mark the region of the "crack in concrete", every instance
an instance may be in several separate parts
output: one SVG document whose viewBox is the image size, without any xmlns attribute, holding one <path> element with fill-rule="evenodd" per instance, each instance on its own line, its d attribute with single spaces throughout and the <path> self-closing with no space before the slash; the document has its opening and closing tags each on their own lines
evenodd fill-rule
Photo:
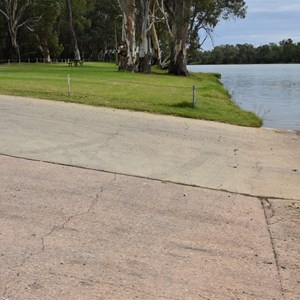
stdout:
<svg viewBox="0 0 300 300">
<path fill-rule="evenodd" d="M 73 219 L 87 214 L 92 210 L 97 203 L 99 199 L 99 194 L 96 194 L 96 196 L 92 201 L 87 210 L 83 211 L 83 212 L 72 215 L 69 216 L 61 225 L 57 226 L 53 226 L 53 227 L 50 232 L 49 232 L 41 237 L 42 245 L 42 252 L 45 252 L 45 238 L 49 237 L 51 235 L 56 231 L 65 229 L 66 225 Z M 114 177 L 108 182 L 103 184 L 100 188 L 100 193 L 101 195 L 104 191 L 105 184 L 106 185 L 108 185 L 117 179 L 117 175 L 118 174 L 114 173 Z"/>
<path fill-rule="evenodd" d="M 36 252 L 35 253 L 31 252 L 27 256 L 27 249 L 24 255 L 28 257 L 24 257 L 21 263 L 20 264 L 15 266 L 14 270 L 23 266 L 24 266 L 27 261 L 33 256 L 41 252 L 45 252 L 45 238 L 48 237 L 56 231 L 59 230 L 65 229 L 66 225 L 73 219 L 77 217 L 82 216 L 87 214 L 94 208 L 97 203 L 99 199 L 99 194 L 97 193 L 93 200 L 91 202 L 89 206 L 85 211 L 72 215 L 69 216 L 61 225 L 57 226 L 53 226 L 51 230 L 47 233 L 41 237 L 42 245 L 42 247 L 40 251 Z M 14 279 L 13 279 L 5 284 L 3 293 L 2 298 L 5 299 L 8 290 L 8 286 L 14 282 L 16 281 L 16 276 L 20 276 L 18 271 L 17 274 Z M 100 189 L 100 193 L 103 193 L 104 189 L 104 186 L 109 184 L 117 179 L 117 174 L 114 173 L 114 176 L 112 180 L 111 180 L 107 183 L 102 185 Z M 0 300 L 2 300 L 1 297 Z"/>
<path fill-rule="evenodd" d="M 73 168 L 98 172 L 102 172 L 107 174 L 111 174 L 130 177 L 135 178 L 147 179 L 148 180 L 164 183 L 174 184 L 184 186 L 199 188 L 212 191 L 217 191 L 229 193 L 235 195 L 239 195 L 257 199 L 286 200 L 290 200 L 300 202 L 300 199 L 275 196 L 258 195 L 240 192 L 236 192 L 225 189 L 219 188 L 215 188 L 193 184 L 189 184 L 181 182 L 174 181 L 166 179 L 162 179 L 154 178 L 146 176 L 129 174 L 101 169 L 70 164 L 50 161 L 38 159 L 21 157 L 16 155 L 12 155 L 3 153 L 0 153 L 1 156 L 20 159 L 28 161 L 45 163 L 53 165 Z"/>
<path fill-rule="evenodd" d="M 87 214 L 91 211 L 98 201 L 99 197 L 99 194 L 96 194 L 96 196 L 92 201 L 87 210 L 83 211 L 85 212 L 78 213 L 74 215 L 69 216 L 61 225 L 57 226 L 53 226 L 53 227 L 50 232 L 49 232 L 41 237 L 42 245 L 41 251 L 45 253 L 45 238 L 49 236 L 55 232 L 57 230 L 59 230 L 64 229 L 67 224 L 74 218 Z M 38 254 L 39 252 L 34 253 L 30 252 L 28 256 L 23 258 L 22 262 L 18 265 L 17 264 L 13 270 L 14 270 L 21 267 L 25 265 L 25 264 L 34 254 Z M 7 292 L 8 286 L 13 283 L 16 279 L 15 277 L 14 279 L 6 283 L 4 287 L 3 297 L 5 297 Z M 101 193 L 102 193 L 104 189 L 102 185 L 100 192 Z M 26 256 L 27 252 L 26 250 L 25 255 Z"/>
<path fill-rule="evenodd" d="M 51 235 L 56 231 L 60 230 L 65 229 L 65 226 L 73 219 L 87 214 L 91 211 L 98 201 L 99 197 L 99 194 L 96 194 L 96 196 L 92 201 L 90 205 L 87 210 L 83 211 L 83 212 L 72 215 L 69 216 L 61 225 L 52 227 L 51 231 L 41 237 L 42 245 L 42 252 L 45 252 L 45 238 L 49 237 Z M 103 187 L 102 185 L 100 192 L 101 194 L 103 191 Z"/>
<path fill-rule="evenodd" d="M 275 211 L 273 207 L 268 198 L 264 198 L 266 199 L 262 199 L 263 203 L 263 205 L 264 209 L 267 214 L 266 214 L 268 218 L 268 222 L 270 223 L 270 219 L 274 217 L 275 213 Z M 267 224 L 270 225 L 272 224 Z"/>
<path fill-rule="evenodd" d="M 285 299 L 285 295 L 283 285 L 283 281 L 281 275 L 280 269 L 281 269 L 279 262 L 278 256 L 276 250 L 275 243 L 275 239 L 271 231 L 271 225 L 270 219 L 274 216 L 275 212 L 275 211 L 270 202 L 269 199 L 265 198 L 264 199 L 260 199 L 262 208 L 264 213 L 266 223 L 268 232 L 269 234 L 273 254 L 276 266 L 278 278 L 280 286 L 280 291 L 284 299 Z"/>
</svg>

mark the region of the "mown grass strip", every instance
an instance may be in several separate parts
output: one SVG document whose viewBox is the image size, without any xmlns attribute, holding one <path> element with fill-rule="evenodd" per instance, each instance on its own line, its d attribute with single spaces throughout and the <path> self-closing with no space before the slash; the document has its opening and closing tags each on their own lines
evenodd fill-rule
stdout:
<svg viewBox="0 0 300 300">
<path fill-rule="evenodd" d="M 138 73 L 118 72 L 115 64 L 105 63 L 85 63 L 84 67 L 69 67 L 65 64 L 22 64 L 0 65 L 0 94 L 15 95 L 54 100 L 133 110 L 192 118 L 210 120 L 238 125 L 258 127 L 262 125 L 262 120 L 253 113 L 242 110 L 231 100 L 230 96 L 219 80 L 219 74 L 192 73 L 190 77 L 178 77 L 169 75 L 163 71 L 154 69 L 154 73 L 147 75 Z M 197 108 L 192 107 L 192 85 L 197 86 Z M 67 74 L 71 75 L 71 96 L 68 98 L 67 87 Z"/>
</svg>

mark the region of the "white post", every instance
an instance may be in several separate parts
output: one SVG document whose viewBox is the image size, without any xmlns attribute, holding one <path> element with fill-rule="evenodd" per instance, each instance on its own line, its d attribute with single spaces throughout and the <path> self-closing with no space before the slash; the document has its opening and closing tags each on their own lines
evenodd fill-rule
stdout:
<svg viewBox="0 0 300 300">
<path fill-rule="evenodd" d="M 68 95 L 70 98 L 71 88 L 71 79 L 69 74 L 67 75 L 68 87 Z"/>
<path fill-rule="evenodd" d="M 193 86 L 193 103 L 192 101 L 193 108 L 196 108 L 196 88 L 197 87 Z"/>
</svg>

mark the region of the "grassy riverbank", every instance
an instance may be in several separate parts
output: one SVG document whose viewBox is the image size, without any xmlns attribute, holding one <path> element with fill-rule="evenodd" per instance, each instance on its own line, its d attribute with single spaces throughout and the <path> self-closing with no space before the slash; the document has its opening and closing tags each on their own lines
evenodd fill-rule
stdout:
<svg viewBox="0 0 300 300">
<path fill-rule="evenodd" d="M 245 126 L 261 127 L 262 121 L 254 114 L 243 110 L 231 101 L 230 96 L 218 80 L 218 76 L 213 74 L 197 73 L 192 74 L 188 78 L 171 76 L 164 72 L 158 70 L 149 75 L 136 73 L 118 72 L 115 64 L 103 63 L 87 63 L 82 67 L 69 67 L 65 64 L 22 64 L 0 65 L 0 94 L 15 95 L 54 100 L 58 100 L 84 104 L 134 110 L 162 114 L 166 114 L 191 118 L 210 120 Z M 192 108 L 192 85 L 197 86 L 197 108 Z M 71 96 L 69 97 L 67 91 L 67 74 L 71 75 Z"/>
</svg>

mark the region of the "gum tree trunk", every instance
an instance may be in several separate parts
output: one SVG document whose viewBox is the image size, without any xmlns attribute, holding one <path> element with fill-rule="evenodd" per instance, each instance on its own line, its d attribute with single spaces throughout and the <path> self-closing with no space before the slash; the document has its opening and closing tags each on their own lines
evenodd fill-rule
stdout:
<svg viewBox="0 0 300 300">
<path fill-rule="evenodd" d="M 43 45 L 39 45 L 39 49 L 43 55 L 44 58 L 47 63 L 51 63 L 51 58 L 49 48 L 45 45 L 41 46 Z"/>
<path fill-rule="evenodd" d="M 155 26 L 155 24 L 153 24 L 153 26 L 151 28 L 151 38 L 153 50 L 154 54 L 153 53 L 154 62 L 156 65 L 161 66 L 162 63 L 161 58 L 162 60 L 161 51 L 158 38 L 157 33 Z"/>
<path fill-rule="evenodd" d="M 151 72 L 152 52 L 151 41 L 150 21 L 149 20 L 150 0 L 140 0 L 140 6 L 139 23 L 138 21 L 140 34 L 139 53 L 139 65 L 138 67 L 140 72 L 148 73 L 152 73 Z"/>
<path fill-rule="evenodd" d="M 78 45 L 76 34 L 74 29 L 73 20 L 73 16 L 71 0 L 66 0 L 68 17 L 69 17 L 69 27 L 71 34 L 71 39 L 73 47 L 74 54 L 74 58 L 76 61 L 80 61 L 81 59 L 81 57 Z"/>
<path fill-rule="evenodd" d="M 119 5 L 123 14 L 122 31 L 122 43 L 124 43 L 127 50 L 126 61 L 125 63 L 119 66 L 120 71 L 125 69 L 131 71 L 136 71 L 136 64 L 137 58 L 136 49 L 135 28 L 136 24 L 135 7 L 135 0 L 119 0 Z"/>
<path fill-rule="evenodd" d="M 187 65 L 187 44 L 189 40 L 189 26 L 191 7 L 191 0 L 184 0 L 182 1 L 177 0 L 173 1 L 169 1 L 169 5 L 168 10 L 172 18 L 171 34 L 169 39 L 170 53 L 170 58 L 169 73 L 175 75 L 188 76 Z"/>
<path fill-rule="evenodd" d="M 12 59 L 20 60 L 20 53 L 19 46 L 17 40 L 17 30 L 13 24 L 9 24 L 9 31 L 11 43 L 12 50 L 11 51 L 11 55 Z"/>
</svg>

